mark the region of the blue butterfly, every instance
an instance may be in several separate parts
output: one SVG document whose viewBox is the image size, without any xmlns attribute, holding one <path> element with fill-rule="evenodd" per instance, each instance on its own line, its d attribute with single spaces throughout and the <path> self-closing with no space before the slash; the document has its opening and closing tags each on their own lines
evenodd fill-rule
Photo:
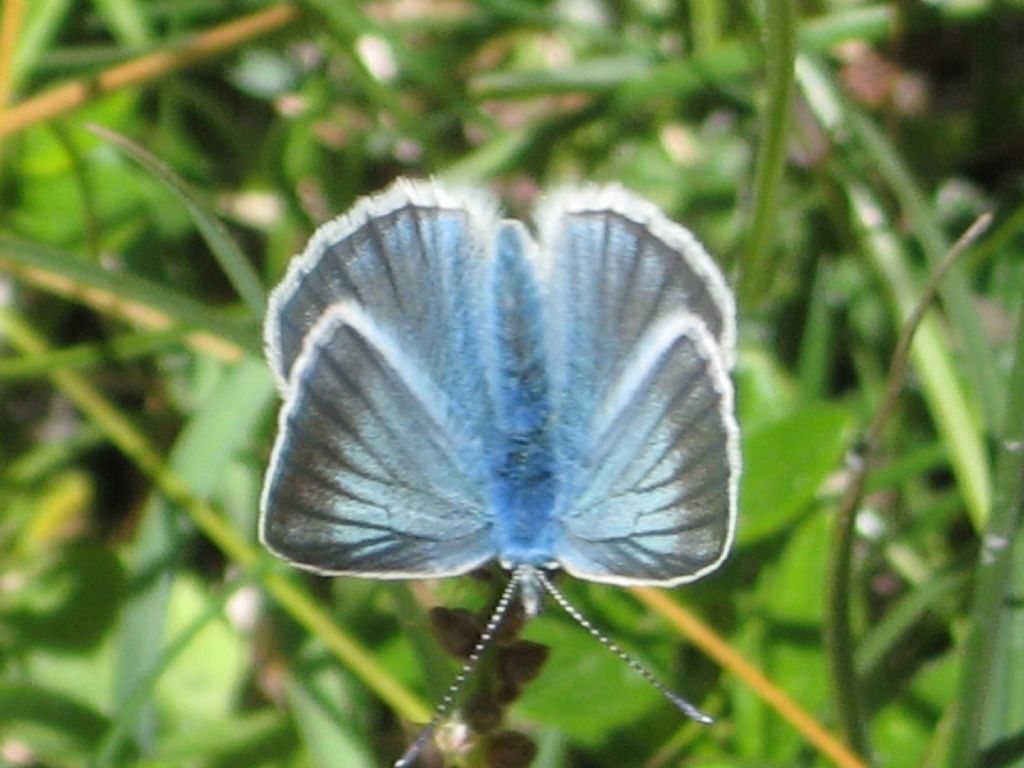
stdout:
<svg viewBox="0 0 1024 768">
<path fill-rule="evenodd" d="M 266 351 L 284 401 L 261 504 L 260 539 L 271 551 L 303 569 L 387 580 L 461 575 L 495 559 L 513 574 L 490 631 L 516 593 L 529 614 L 537 613 L 543 592 L 554 593 L 546 572 L 561 570 L 581 579 L 610 584 L 672 586 L 698 579 L 718 567 L 729 550 L 735 528 L 741 460 L 731 378 L 736 336 L 734 299 L 718 267 L 692 235 L 649 203 L 616 185 L 558 190 L 541 201 L 534 214 L 536 237 L 519 221 L 502 219 L 498 207 L 480 192 L 450 189 L 435 182 L 399 180 L 383 192 L 360 200 L 348 213 L 322 226 L 271 296 L 265 330 Z"/>
</svg>

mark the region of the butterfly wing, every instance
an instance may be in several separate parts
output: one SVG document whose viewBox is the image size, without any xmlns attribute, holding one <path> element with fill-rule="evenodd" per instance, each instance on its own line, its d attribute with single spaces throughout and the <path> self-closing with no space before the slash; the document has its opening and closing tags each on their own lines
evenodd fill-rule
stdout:
<svg viewBox="0 0 1024 768">
<path fill-rule="evenodd" d="M 613 583 L 670 585 L 691 581 L 718 566 L 729 548 L 735 525 L 740 466 L 739 443 L 729 371 L 734 361 L 735 311 L 732 297 L 716 265 L 687 231 L 667 220 L 656 208 L 615 186 L 555 195 L 538 213 L 542 260 L 538 267 L 548 291 L 548 344 L 552 389 L 553 431 L 561 484 L 555 512 L 555 555 L 564 569 L 578 577 Z"/>
<path fill-rule="evenodd" d="M 475 477 L 473 441 L 453 420 L 446 396 L 406 358 L 396 341 L 375 324 L 359 306 L 351 302 L 332 305 L 310 332 L 294 365 L 293 391 L 281 412 L 278 436 L 264 490 L 261 539 L 271 550 L 297 564 L 323 572 L 398 577 L 451 575 L 473 568 L 494 556 L 488 521 Z"/>
<path fill-rule="evenodd" d="M 272 296 L 265 334 L 268 355 L 285 399 L 261 505 L 260 539 L 273 551 L 296 564 L 316 571 L 388 578 L 449 575 L 470 570 L 493 556 L 489 519 L 482 493 L 486 483 L 479 442 L 490 417 L 480 357 L 479 297 L 486 247 L 495 216 L 488 207 L 430 184 L 402 182 L 379 196 L 362 200 L 349 214 L 321 228 Z"/>
<path fill-rule="evenodd" d="M 282 392 L 287 394 L 290 373 L 302 349 L 304 339 L 329 306 L 349 299 L 364 307 L 376 322 L 402 340 L 410 354 L 423 359 L 425 368 L 445 390 L 465 386 L 464 360 L 476 351 L 477 308 L 482 261 L 498 219 L 496 206 L 479 194 L 460 194 L 434 183 L 400 179 L 382 193 L 360 199 L 350 211 L 317 229 L 304 252 L 290 263 L 286 276 L 271 294 L 264 334 L 267 356 Z"/>
</svg>

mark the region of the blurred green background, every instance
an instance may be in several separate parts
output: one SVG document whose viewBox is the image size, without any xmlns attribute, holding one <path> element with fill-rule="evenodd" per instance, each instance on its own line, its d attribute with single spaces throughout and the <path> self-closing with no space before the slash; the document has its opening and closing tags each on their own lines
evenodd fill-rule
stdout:
<svg viewBox="0 0 1024 768">
<path fill-rule="evenodd" d="M 1024 343 L 1019 323 L 1024 277 L 1024 4 L 1018 1 L 672 0 L 301 2 L 277 5 L 249 0 L 2 0 L 0 16 L 0 260 L 0 766 L 386 766 L 402 752 L 458 668 L 437 646 L 428 617 L 436 604 L 486 611 L 502 585 L 498 575 L 410 585 L 309 577 L 275 561 L 255 545 L 258 496 L 279 405 L 259 341 L 263 297 L 317 225 L 398 176 L 428 176 L 489 189 L 519 216 L 545 187 L 583 180 L 619 181 L 654 201 L 706 243 L 736 285 L 741 307 L 738 386 L 745 459 L 740 535 L 721 571 L 668 597 L 692 611 L 838 742 L 834 750 L 726 657 L 701 647 L 630 591 L 562 580 L 564 590 L 598 626 L 718 721 L 710 728 L 691 723 L 554 606 L 524 629 L 524 638 L 549 646 L 551 659 L 506 714 L 504 733 L 423 757 L 423 765 L 658 766 L 1024 766 L 1024 557 L 1019 538 L 1024 470 Z M 995 220 L 944 279 L 916 337 L 901 398 L 868 447 L 860 440 L 880 410 L 900 329 L 949 245 L 984 211 Z M 849 493 L 865 454 L 869 469 L 863 495 Z"/>
</svg>

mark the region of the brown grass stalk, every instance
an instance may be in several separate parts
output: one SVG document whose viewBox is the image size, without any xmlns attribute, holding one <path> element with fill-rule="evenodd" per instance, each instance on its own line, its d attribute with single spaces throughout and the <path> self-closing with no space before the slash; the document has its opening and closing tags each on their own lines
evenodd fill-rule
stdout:
<svg viewBox="0 0 1024 768">
<path fill-rule="evenodd" d="M 282 3 L 177 42 L 163 49 L 101 71 L 95 76 L 78 79 L 62 84 L 0 112 L 0 137 L 16 133 L 40 122 L 52 119 L 81 107 L 94 99 L 123 88 L 144 84 L 193 65 L 239 46 L 252 39 L 278 30 L 295 21 L 300 15 L 300 9 L 289 3 Z"/>
</svg>

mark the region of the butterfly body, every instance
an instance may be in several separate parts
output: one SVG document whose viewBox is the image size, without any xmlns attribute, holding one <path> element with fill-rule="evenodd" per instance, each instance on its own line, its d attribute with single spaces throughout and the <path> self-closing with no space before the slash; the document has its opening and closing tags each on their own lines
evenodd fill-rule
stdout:
<svg viewBox="0 0 1024 768">
<path fill-rule="evenodd" d="M 552 442 L 550 392 L 544 346 L 544 316 L 540 293 L 526 253 L 532 245 L 524 228 L 517 222 L 505 222 L 498 230 L 488 283 L 486 309 L 491 353 L 487 362 L 488 394 L 494 416 L 490 430 L 490 502 L 496 555 L 508 569 L 522 564 L 553 568 L 556 564 L 551 540 L 552 516 L 558 491 L 558 478 Z"/>
</svg>

